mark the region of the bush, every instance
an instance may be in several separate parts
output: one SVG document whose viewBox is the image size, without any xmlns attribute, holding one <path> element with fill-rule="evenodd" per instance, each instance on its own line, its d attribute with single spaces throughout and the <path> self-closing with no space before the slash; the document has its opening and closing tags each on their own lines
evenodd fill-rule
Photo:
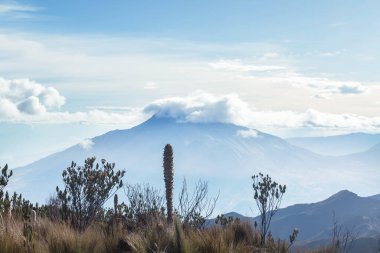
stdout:
<svg viewBox="0 0 380 253">
<path fill-rule="evenodd" d="M 115 164 L 106 162 L 106 160 L 102 159 L 101 164 L 95 163 L 96 157 L 85 159 L 85 166 L 77 166 L 73 161 L 70 167 L 63 171 L 62 175 L 64 184 L 64 189 L 60 190 L 58 185 L 56 189 L 58 198 L 61 202 L 61 212 L 63 220 L 70 221 L 74 228 L 82 231 L 92 223 L 100 212 L 103 212 L 102 207 L 107 200 L 114 195 L 117 190 L 123 185 L 122 179 L 126 171 L 115 171 Z"/>
<path fill-rule="evenodd" d="M 125 190 L 125 192 L 128 201 L 127 204 L 122 204 L 122 214 L 126 219 L 129 226 L 136 227 L 142 225 L 147 225 L 152 219 L 156 219 L 160 216 L 164 216 L 164 197 L 161 192 L 155 189 L 147 184 L 145 185 L 138 184 L 134 185 L 128 185 Z"/>
</svg>

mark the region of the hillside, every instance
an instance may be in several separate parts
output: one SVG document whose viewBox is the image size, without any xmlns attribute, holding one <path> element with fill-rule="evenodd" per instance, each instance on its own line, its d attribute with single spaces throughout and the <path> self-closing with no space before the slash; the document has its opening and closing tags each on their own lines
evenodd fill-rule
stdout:
<svg viewBox="0 0 380 253">
<path fill-rule="evenodd" d="M 292 138 L 286 139 L 289 143 L 312 151 L 319 154 L 324 155 L 330 155 L 337 156 L 350 155 L 348 154 L 363 152 L 367 150 L 380 143 L 380 134 L 354 133 L 349 134 L 333 136 L 319 137 L 304 137 Z"/>
<path fill-rule="evenodd" d="M 351 252 L 376 252 L 377 242 L 380 232 L 380 200 L 376 199 L 372 196 L 368 197 L 361 197 L 354 193 L 347 190 L 343 190 L 322 201 L 308 204 L 296 204 L 279 210 L 273 218 L 271 225 L 271 231 L 275 237 L 286 238 L 291 234 L 293 228 L 298 228 L 299 232 L 297 239 L 297 244 L 303 247 L 312 248 L 328 244 L 331 238 L 334 220 L 343 235 L 348 230 L 356 239 Z M 236 217 L 243 221 L 250 221 L 252 225 L 256 220 L 259 224 L 259 216 L 252 218 L 235 213 L 228 213 L 224 215 L 229 216 Z M 207 224 L 213 225 L 215 220 L 210 220 Z"/>
<path fill-rule="evenodd" d="M 86 145 L 79 144 L 23 167 L 14 170 L 14 176 L 9 189 L 20 192 L 33 201 L 43 202 L 54 192 L 55 186 L 61 184 L 61 172 L 74 161 L 79 165 L 83 164 L 84 159 L 91 156 L 95 156 L 100 159 L 105 158 L 111 162 L 115 162 L 117 168 L 126 170 L 126 182 L 131 183 L 149 183 L 161 190 L 163 186 L 162 171 L 162 151 L 165 144 L 170 143 L 174 149 L 175 171 L 175 191 L 179 191 L 182 180 L 186 177 L 190 185 L 201 179 L 209 182 L 210 195 L 220 195 L 216 212 L 236 211 L 246 214 L 252 214 L 251 175 L 260 172 L 267 173 L 280 183 L 288 185 L 288 191 L 284 200 L 284 205 L 292 204 L 309 201 L 315 201 L 340 189 L 347 188 L 354 190 L 362 189 L 361 194 L 375 194 L 376 177 L 370 175 L 376 168 L 369 166 L 365 167 L 360 159 L 353 162 L 352 157 L 340 157 L 336 158 L 318 155 L 305 149 L 294 146 L 282 139 L 259 131 L 231 124 L 215 123 L 192 123 L 179 121 L 173 118 L 153 116 L 150 120 L 130 129 L 111 131 L 87 141 Z M 367 190 L 363 185 L 362 181 L 366 182 Z M 356 180 L 359 176 L 362 180 Z"/>
</svg>

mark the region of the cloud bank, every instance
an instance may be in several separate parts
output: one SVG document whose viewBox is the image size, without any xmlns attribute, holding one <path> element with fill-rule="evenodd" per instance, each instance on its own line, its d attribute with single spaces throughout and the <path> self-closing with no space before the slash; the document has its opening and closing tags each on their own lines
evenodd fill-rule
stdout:
<svg viewBox="0 0 380 253">
<path fill-rule="evenodd" d="M 174 97 L 156 100 L 148 105 L 144 108 L 144 113 L 155 115 L 159 117 L 169 117 L 177 119 L 179 121 L 199 123 L 227 123 L 244 124 L 246 121 L 246 115 L 250 115 L 251 111 L 247 103 L 241 100 L 238 95 L 233 94 L 218 96 L 199 91 L 187 97 Z"/>
<path fill-rule="evenodd" d="M 175 97 L 157 100 L 148 105 L 144 108 L 144 112 L 148 114 L 153 114 L 160 117 L 168 117 L 175 118 L 181 122 L 206 123 L 214 122 L 221 123 L 231 123 L 248 127 L 261 129 L 272 128 L 302 128 L 344 130 L 347 131 L 375 131 L 380 129 L 380 117 L 368 117 L 351 114 L 337 114 L 321 112 L 313 109 L 309 109 L 304 112 L 286 111 L 259 111 L 242 101 L 238 95 L 234 94 L 218 96 L 202 92 L 198 92 L 186 97 Z M 252 133 L 242 133 L 247 137 Z"/>
<path fill-rule="evenodd" d="M 40 115 L 45 113 L 49 110 L 59 109 L 65 103 L 65 99 L 55 88 L 47 87 L 28 79 L 21 79 L 7 80 L 0 77 L 0 117 L 11 118 L 16 118 L 23 114 L 34 115 Z"/>
<path fill-rule="evenodd" d="M 348 131 L 378 131 L 380 127 L 380 117 L 371 117 L 352 114 L 336 114 L 323 112 L 313 109 L 309 109 L 303 112 L 298 112 L 289 110 L 275 111 L 258 110 L 241 99 L 238 94 L 215 95 L 207 92 L 199 91 L 184 97 L 170 97 L 156 100 L 141 108 L 99 106 L 90 108 L 86 111 L 67 112 L 59 110 L 65 104 L 65 98 L 54 87 L 47 87 L 28 79 L 7 80 L 0 77 L 0 122 L 10 122 L 42 124 L 64 124 L 69 123 L 102 124 L 129 127 L 140 123 L 153 115 L 160 117 L 169 117 L 174 118 L 179 122 L 208 123 L 230 123 L 260 130 L 273 129 L 326 129 Z M 255 137 L 255 132 L 240 133 L 246 137 Z"/>
<path fill-rule="evenodd" d="M 117 109 L 110 110 L 106 108 L 94 108 L 87 111 L 79 111 L 75 112 L 61 111 L 60 109 L 65 103 L 65 97 L 60 94 L 58 90 L 52 87 L 47 87 L 32 80 L 28 79 L 19 79 L 7 80 L 0 77 L 0 122 L 37 123 L 44 124 L 59 123 L 57 124 L 76 123 L 99 124 L 122 125 L 129 126 L 142 120 L 143 116 L 139 109 L 132 109 L 123 108 L 123 110 Z"/>
</svg>

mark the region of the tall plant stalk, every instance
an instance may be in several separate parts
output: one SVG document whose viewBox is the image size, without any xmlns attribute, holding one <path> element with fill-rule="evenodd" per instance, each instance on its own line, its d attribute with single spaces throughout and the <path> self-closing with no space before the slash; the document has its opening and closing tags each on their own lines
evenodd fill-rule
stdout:
<svg viewBox="0 0 380 253">
<path fill-rule="evenodd" d="M 173 187 L 174 189 L 173 182 L 174 173 L 173 164 L 173 150 L 171 145 L 167 144 L 164 149 L 163 157 L 163 161 L 164 177 L 166 194 L 167 212 L 167 219 L 168 223 L 172 223 L 173 221 Z"/>
</svg>

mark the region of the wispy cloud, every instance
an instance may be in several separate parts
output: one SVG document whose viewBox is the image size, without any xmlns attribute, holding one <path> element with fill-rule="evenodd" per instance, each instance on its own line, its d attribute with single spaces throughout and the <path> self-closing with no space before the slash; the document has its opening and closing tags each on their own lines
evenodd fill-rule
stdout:
<svg viewBox="0 0 380 253">
<path fill-rule="evenodd" d="M 243 62 L 242 61 L 238 59 L 230 60 L 221 59 L 220 61 L 208 63 L 213 68 L 217 70 L 236 71 L 248 72 L 252 71 L 253 72 L 263 72 L 281 70 L 285 69 L 285 67 L 281 66 L 261 65 L 253 65 L 243 64 Z"/>
<path fill-rule="evenodd" d="M 15 19 L 29 18 L 33 16 L 30 14 L 37 12 L 41 10 L 41 8 L 36 6 L 30 5 L 21 4 L 15 1 L 5 1 L 7 2 L 0 3 L 0 17 L 4 16 L 3 17 Z"/>
<path fill-rule="evenodd" d="M 307 76 L 299 73 L 291 72 L 286 72 L 281 74 L 270 77 L 260 77 L 260 78 L 270 82 L 281 83 L 287 84 L 298 88 L 302 88 L 310 90 L 312 92 L 312 96 L 316 98 L 329 98 L 333 95 L 353 95 L 362 94 L 370 90 L 359 82 L 351 81 L 339 81 L 323 77 Z"/>
<path fill-rule="evenodd" d="M 333 95 L 353 95 L 362 94 L 370 90 L 359 82 L 351 81 L 339 81 L 323 77 L 310 76 L 299 73 L 280 66 L 259 66 L 247 64 L 240 60 L 221 60 L 210 64 L 212 68 L 223 71 L 233 71 L 237 72 L 240 78 L 256 80 L 261 82 L 287 84 L 294 87 L 307 89 L 311 92 L 313 97 L 318 98 L 329 98 Z M 264 72 L 266 71 L 273 71 L 266 75 L 256 75 L 254 72 Z M 254 73 L 246 73 L 248 72 L 252 72 Z"/>
</svg>

